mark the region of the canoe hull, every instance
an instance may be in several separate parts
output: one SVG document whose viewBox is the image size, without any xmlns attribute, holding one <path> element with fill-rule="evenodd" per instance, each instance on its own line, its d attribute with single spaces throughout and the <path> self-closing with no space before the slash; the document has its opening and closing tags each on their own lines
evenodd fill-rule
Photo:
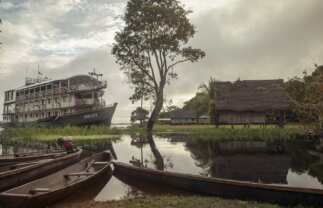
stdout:
<svg viewBox="0 0 323 208">
<path fill-rule="evenodd" d="M 16 157 L 14 155 L 10 155 L 13 157 L 1 157 L 0 155 L 0 167 L 4 166 L 17 164 L 19 163 L 32 161 L 49 158 L 53 158 L 66 151 L 64 150 L 61 150 L 53 152 L 49 153 L 41 154 L 30 155 L 26 156 Z"/>
<path fill-rule="evenodd" d="M 121 179 L 130 177 L 149 182 L 154 184 L 167 185 L 188 191 L 201 194 L 231 198 L 246 200 L 253 200 L 262 202 L 266 202 L 284 205 L 296 205 L 300 204 L 320 207 L 323 203 L 323 190 L 313 189 L 296 188 L 276 185 L 271 185 L 252 183 L 237 181 L 204 177 L 202 176 L 197 176 L 186 174 L 174 173 L 143 168 L 139 168 L 120 163 L 114 163 L 114 176 Z"/>
<path fill-rule="evenodd" d="M 80 161 L 80 156 L 83 150 L 79 150 L 78 152 L 68 154 L 64 156 L 58 158 L 52 159 L 47 159 L 36 164 L 21 168 L 10 171 L 0 173 L 0 191 L 4 191 L 9 189 L 23 184 L 47 175 L 52 173 L 77 162 Z"/>
<path fill-rule="evenodd" d="M 92 183 L 98 180 L 103 177 L 107 177 L 108 175 L 112 176 L 112 170 L 109 164 L 108 164 L 98 172 L 98 173 L 88 177 L 87 178 L 76 183 L 70 184 L 62 188 L 54 189 L 47 193 L 37 195 L 23 194 L 14 194 L 12 190 L 22 189 L 26 189 L 26 190 L 30 187 L 35 183 L 36 184 L 49 177 L 63 177 L 64 173 L 66 173 L 65 169 L 61 170 L 57 172 L 45 177 L 8 191 L 0 194 L 0 208 L 33 208 L 44 207 L 59 201 L 60 200 L 81 189 L 88 186 Z M 82 160 L 80 163 L 83 161 L 90 161 L 92 157 Z M 74 168 L 71 166 L 66 169 Z"/>
</svg>

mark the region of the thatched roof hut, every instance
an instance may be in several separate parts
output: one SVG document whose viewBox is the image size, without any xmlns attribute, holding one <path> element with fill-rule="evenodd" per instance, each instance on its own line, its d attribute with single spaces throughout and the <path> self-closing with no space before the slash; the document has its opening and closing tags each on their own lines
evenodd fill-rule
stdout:
<svg viewBox="0 0 323 208">
<path fill-rule="evenodd" d="M 183 109 L 176 109 L 178 110 L 174 110 L 169 113 L 170 115 L 172 125 L 173 124 L 188 124 L 197 123 L 198 116 L 197 115 L 195 112 L 191 112 Z"/>
<path fill-rule="evenodd" d="M 289 103 L 288 98 L 283 86 L 283 80 L 279 79 L 274 80 L 246 80 L 233 82 L 217 82 L 215 85 L 215 106 L 218 113 L 218 123 L 228 123 L 232 124 L 237 123 L 241 124 L 256 123 L 266 123 L 266 117 L 263 113 L 276 111 L 283 112 L 289 109 Z M 224 116 L 224 111 L 226 115 Z"/>
</svg>

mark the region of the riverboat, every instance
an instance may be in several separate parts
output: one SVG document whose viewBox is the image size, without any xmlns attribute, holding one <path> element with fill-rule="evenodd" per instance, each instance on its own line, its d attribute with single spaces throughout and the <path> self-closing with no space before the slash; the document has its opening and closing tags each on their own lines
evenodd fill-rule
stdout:
<svg viewBox="0 0 323 208">
<path fill-rule="evenodd" d="M 107 82 L 99 80 L 102 74 L 97 74 L 95 70 L 87 75 L 77 75 L 62 79 L 50 80 L 45 77 L 31 78 L 27 78 L 24 86 L 14 89 L 6 91 L 5 94 L 2 127 L 46 126 L 83 125 L 110 125 L 117 103 L 107 105 L 103 99 L 104 91 L 107 87 Z"/>
</svg>

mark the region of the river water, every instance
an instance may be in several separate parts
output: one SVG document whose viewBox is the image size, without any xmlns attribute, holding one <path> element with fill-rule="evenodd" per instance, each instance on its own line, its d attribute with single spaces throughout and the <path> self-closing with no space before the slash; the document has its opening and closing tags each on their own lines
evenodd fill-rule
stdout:
<svg viewBox="0 0 323 208">
<path fill-rule="evenodd" d="M 107 149 L 111 150 L 118 161 L 138 166 L 183 173 L 236 180 L 249 181 L 258 183 L 277 184 L 296 187 L 301 187 L 323 189 L 323 140 L 309 141 L 311 140 L 298 140 L 290 141 L 286 140 L 272 141 L 228 141 L 218 142 L 211 139 L 193 139 L 188 136 L 171 134 L 170 135 L 147 137 L 139 135 L 124 135 L 112 142 L 104 139 L 92 140 L 87 141 L 81 140 L 77 141 L 84 149 L 84 157 Z M 81 190 L 64 201 L 73 201 L 73 199 L 94 200 L 99 201 L 116 200 L 135 197 L 150 194 L 160 194 L 172 192 L 184 194 L 178 190 L 170 190 L 166 188 L 157 187 L 143 182 L 134 181 L 131 185 L 124 183 L 113 176 L 104 178 L 97 184 L 93 184 L 85 190 Z M 12 153 L 13 152 L 31 151 L 48 147 L 55 144 L 49 143 L 45 144 L 41 143 L 28 142 L 23 144 L 16 143 L 15 145 L 0 145 L 0 154 Z"/>
</svg>

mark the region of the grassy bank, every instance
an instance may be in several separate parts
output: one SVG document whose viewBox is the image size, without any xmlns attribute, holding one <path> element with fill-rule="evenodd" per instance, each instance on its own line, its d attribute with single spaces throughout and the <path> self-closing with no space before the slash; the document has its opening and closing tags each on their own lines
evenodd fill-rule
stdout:
<svg viewBox="0 0 323 208">
<path fill-rule="evenodd" d="M 230 126 L 222 126 L 216 129 L 214 125 L 155 125 L 152 133 L 160 135 L 177 134 L 183 134 L 193 138 L 204 139 L 227 140 L 265 140 L 288 139 L 293 139 L 304 136 L 307 130 L 303 126 L 297 125 L 288 125 L 284 128 L 277 128 L 274 126 L 267 126 L 264 128 L 257 125 L 252 126 L 249 128 L 245 128 L 242 126 L 234 126 L 233 130 Z M 120 137 L 121 134 L 133 134 L 138 133 L 143 134 L 147 133 L 145 127 L 136 127 L 132 126 L 122 129 L 98 126 L 82 127 L 67 126 L 65 127 L 39 128 L 16 128 L 8 129 L 2 132 L 2 138 L 18 138 L 44 140 L 52 140 L 64 135 L 68 135 L 72 136 L 76 139 L 99 139 Z"/>
<path fill-rule="evenodd" d="M 302 126 L 298 125 L 288 125 L 284 128 L 277 128 L 274 126 L 267 126 L 264 128 L 258 125 L 254 125 L 249 128 L 245 128 L 242 126 L 236 125 L 232 130 L 231 126 L 222 126 L 216 129 L 214 125 L 155 125 L 153 131 L 154 134 L 166 135 L 169 134 L 182 134 L 190 136 L 192 138 L 205 139 L 228 140 L 265 140 L 288 139 L 295 139 L 299 137 L 303 137 L 306 133 L 307 129 Z M 128 133 L 134 133 L 138 132 L 145 133 L 145 128 L 135 127 L 128 127 L 125 131 Z"/>
<path fill-rule="evenodd" d="M 51 140 L 56 139 L 59 137 L 67 135 L 72 136 L 76 139 L 85 140 L 92 139 L 115 138 L 120 136 L 121 130 L 116 128 L 112 128 L 101 126 L 78 127 L 76 126 L 67 126 L 63 127 L 59 127 L 41 128 L 37 127 L 25 128 L 12 128 L 2 131 L 2 138 L 19 138 L 28 139 L 47 140 Z"/>
<path fill-rule="evenodd" d="M 235 200 L 231 200 L 212 197 L 191 196 L 189 197 L 167 196 L 163 196 L 159 197 L 149 197 L 139 198 L 128 200 L 115 201 L 107 202 L 90 202 L 71 204 L 61 205 L 58 207 L 65 208 L 86 208 L 90 207 L 95 208 L 115 208 L 119 207 L 130 208 L 189 208 L 197 208 L 195 207 L 204 208 L 223 208 L 221 207 L 230 208 L 256 208 L 276 208 L 281 207 L 276 205 L 266 204 L 254 202 Z"/>
</svg>

